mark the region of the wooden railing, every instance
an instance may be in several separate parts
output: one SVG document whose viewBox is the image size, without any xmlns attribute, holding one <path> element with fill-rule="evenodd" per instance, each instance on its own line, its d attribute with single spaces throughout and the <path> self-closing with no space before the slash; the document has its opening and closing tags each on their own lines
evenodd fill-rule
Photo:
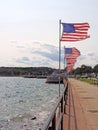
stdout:
<svg viewBox="0 0 98 130">
<path fill-rule="evenodd" d="M 63 116 L 65 112 L 66 114 L 66 107 L 68 92 L 68 83 L 67 81 L 65 85 L 64 83 L 64 89 L 63 93 L 59 98 L 57 103 L 53 110 L 44 124 L 41 130 L 63 130 Z"/>
</svg>

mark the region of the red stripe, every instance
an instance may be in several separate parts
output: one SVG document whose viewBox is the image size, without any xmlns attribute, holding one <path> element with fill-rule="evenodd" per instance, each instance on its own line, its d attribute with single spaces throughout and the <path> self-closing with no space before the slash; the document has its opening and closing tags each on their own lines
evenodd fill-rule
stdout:
<svg viewBox="0 0 98 130">
<path fill-rule="evenodd" d="M 71 24 L 78 25 L 88 25 L 88 26 L 90 25 L 86 22 L 82 23 L 73 23 Z"/>
<path fill-rule="evenodd" d="M 85 28 L 77 28 L 74 30 L 84 31 L 88 31 L 88 27 L 87 29 Z"/>
<path fill-rule="evenodd" d="M 64 38 L 69 39 L 82 39 L 87 38 L 85 36 L 81 36 L 81 37 L 78 36 L 74 37 L 68 36 L 66 37 L 62 37 L 62 39 L 66 39 Z"/>
<path fill-rule="evenodd" d="M 76 62 L 77 61 L 67 61 L 67 64 L 72 64 Z"/>
<path fill-rule="evenodd" d="M 79 25 L 80 26 L 75 25 L 74 24 L 75 29 L 80 28 L 88 28 L 89 30 L 89 26 L 85 25 L 81 25 L 83 26 Z"/>
<path fill-rule="evenodd" d="M 89 26 L 87 25 L 74 25 L 76 29 L 76 27 L 82 28 L 86 28 L 84 27 L 89 28 Z"/>
<path fill-rule="evenodd" d="M 67 64 L 67 66 L 74 66 L 74 63 L 69 63 L 71 64 Z"/>
<path fill-rule="evenodd" d="M 64 56 L 67 58 L 77 58 L 77 56 Z"/>
<path fill-rule="evenodd" d="M 81 40 L 87 38 L 85 37 L 65 37 L 61 39 L 68 40 Z"/>
<path fill-rule="evenodd" d="M 67 63 L 77 62 L 76 61 L 76 59 L 74 60 L 68 58 L 69 60 L 66 59 Z"/>
<path fill-rule="evenodd" d="M 85 31 L 75 31 L 75 34 L 83 34 L 87 35 L 87 32 Z"/>
<path fill-rule="evenodd" d="M 62 38 L 61 41 L 71 42 L 80 41 L 88 38 L 90 37 L 85 37 L 87 38 L 79 38 L 81 39 L 77 38 L 71 39 L 70 38 L 66 39 L 67 38 Z"/>
</svg>

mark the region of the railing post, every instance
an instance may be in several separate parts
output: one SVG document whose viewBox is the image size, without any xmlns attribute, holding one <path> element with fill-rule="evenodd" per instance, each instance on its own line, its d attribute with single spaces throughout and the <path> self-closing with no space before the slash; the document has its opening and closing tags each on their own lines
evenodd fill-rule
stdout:
<svg viewBox="0 0 98 130">
<path fill-rule="evenodd" d="M 62 97 L 61 102 L 61 112 L 63 115 L 63 103 L 64 97 Z M 63 130 L 63 117 L 62 115 L 61 126 L 61 130 Z"/>
<path fill-rule="evenodd" d="M 64 106 L 64 114 L 66 114 L 66 101 L 67 95 L 64 95 L 64 103 L 65 101 Z"/>
<path fill-rule="evenodd" d="M 52 130 L 56 130 L 56 114 L 55 112 L 52 122 Z"/>
<path fill-rule="evenodd" d="M 64 102 L 65 100 L 64 109 L 64 114 L 66 114 L 66 107 L 67 103 L 68 91 L 68 83 L 66 86 L 66 89 L 64 93 Z"/>
</svg>

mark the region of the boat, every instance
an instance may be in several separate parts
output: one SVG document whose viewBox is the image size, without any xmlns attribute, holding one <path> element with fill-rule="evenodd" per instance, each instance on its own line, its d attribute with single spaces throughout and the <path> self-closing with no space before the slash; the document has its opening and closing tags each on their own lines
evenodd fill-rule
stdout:
<svg viewBox="0 0 98 130">
<path fill-rule="evenodd" d="M 49 76 L 47 76 L 46 81 L 46 83 L 63 83 L 63 78 L 64 80 L 65 74 L 64 73 L 60 73 L 60 74 L 56 72 L 54 72 Z"/>
</svg>

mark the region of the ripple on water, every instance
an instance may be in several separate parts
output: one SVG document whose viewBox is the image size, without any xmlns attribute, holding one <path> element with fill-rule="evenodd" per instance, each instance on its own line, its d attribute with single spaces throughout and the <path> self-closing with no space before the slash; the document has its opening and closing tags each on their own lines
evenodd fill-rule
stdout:
<svg viewBox="0 0 98 130">
<path fill-rule="evenodd" d="M 45 121 L 49 114 L 52 109 L 53 108 L 58 96 L 58 92 L 59 88 L 57 84 L 47 84 L 45 83 L 45 79 L 35 79 L 29 78 L 31 79 L 27 79 L 20 77 L 0 77 L 0 118 L 0 129 L 3 130 L 25 130 L 27 129 L 40 130 L 38 129 L 42 127 L 44 121 Z"/>
</svg>

